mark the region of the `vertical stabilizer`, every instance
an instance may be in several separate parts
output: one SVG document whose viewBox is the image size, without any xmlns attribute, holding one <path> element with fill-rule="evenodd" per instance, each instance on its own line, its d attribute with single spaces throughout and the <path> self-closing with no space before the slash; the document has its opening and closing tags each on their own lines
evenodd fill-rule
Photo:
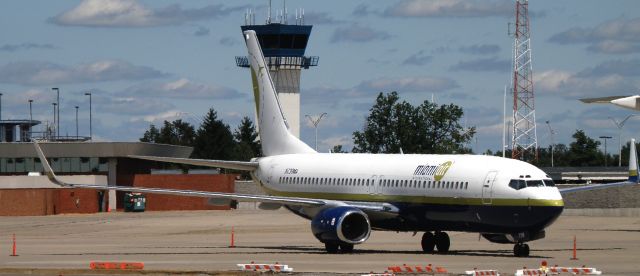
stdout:
<svg viewBox="0 0 640 276">
<path fill-rule="evenodd" d="M 638 164 L 637 159 L 638 161 L 635 143 L 635 139 L 631 139 L 630 144 L 629 165 L 629 173 L 628 180 L 632 182 L 638 182 Z"/>
<path fill-rule="evenodd" d="M 243 33 L 247 47 L 251 73 L 253 89 L 258 120 L 259 133 L 263 154 L 267 156 L 286 154 L 303 153 L 315 153 L 315 151 L 303 142 L 290 133 L 287 123 L 278 100 L 274 85 L 271 78 L 268 67 L 258 41 L 255 31 L 248 30 Z"/>
</svg>

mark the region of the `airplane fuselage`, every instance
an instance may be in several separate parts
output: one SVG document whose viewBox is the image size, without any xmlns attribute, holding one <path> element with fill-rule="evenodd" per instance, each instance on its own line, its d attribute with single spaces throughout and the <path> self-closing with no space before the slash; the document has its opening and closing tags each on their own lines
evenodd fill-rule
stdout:
<svg viewBox="0 0 640 276">
<path fill-rule="evenodd" d="M 340 201 L 375 202 L 389 202 L 399 210 L 399 216 L 389 217 L 382 215 L 370 216 L 372 228 L 380 230 L 407 231 L 455 231 L 514 234 L 533 234 L 541 231 L 560 215 L 564 205 L 561 195 L 548 176 L 541 170 L 527 163 L 516 160 L 490 156 L 470 155 L 328 154 L 291 154 L 259 158 L 259 169 L 252 175 L 269 195 L 315 198 Z M 294 212 L 307 218 L 316 216 L 317 208 L 288 208 Z M 521 182 L 525 187 L 514 185 L 514 181 Z"/>
</svg>

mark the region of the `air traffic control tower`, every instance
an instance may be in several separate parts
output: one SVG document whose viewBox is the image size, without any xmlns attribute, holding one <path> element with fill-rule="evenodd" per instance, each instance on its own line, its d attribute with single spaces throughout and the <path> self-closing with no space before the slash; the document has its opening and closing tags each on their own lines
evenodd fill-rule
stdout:
<svg viewBox="0 0 640 276">
<path fill-rule="evenodd" d="M 276 22 L 272 22 L 271 15 L 271 6 L 269 10 L 265 25 L 255 25 L 255 14 L 249 10 L 245 15 L 245 25 L 241 26 L 242 32 L 253 29 L 256 33 L 276 88 L 279 100 L 291 131 L 296 137 L 300 137 L 300 75 L 302 69 L 307 69 L 312 66 L 317 66 L 319 57 L 315 56 L 305 56 L 305 52 L 311 31 L 312 25 L 304 25 L 304 10 L 296 11 L 295 24 L 288 24 L 286 8 L 281 11 L 277 11 Z M 248 68 L 250 65 L 247 56 L 236 56 L 236 66 Z"/>
</svg>

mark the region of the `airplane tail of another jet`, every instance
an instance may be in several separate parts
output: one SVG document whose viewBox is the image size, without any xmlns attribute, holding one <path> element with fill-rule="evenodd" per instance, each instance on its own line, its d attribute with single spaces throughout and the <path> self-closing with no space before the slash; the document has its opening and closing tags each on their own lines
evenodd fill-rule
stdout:
<svg viewBox="0 0 640 276">
<path fill-rule="evenodd" d="M 276 91 L 269 72 L 269 68 L 266 62 L 256 35 L 255 31 L 245 31 L 244 36 L 248 51 L 248 57 L 250 65 L 254 96 L 255 100 L 260 138 L 263 154 L 267 156 L 298 153 L 315 153 L 315 151 L 288 131 L 290 130 L 286 120 L 277 97 Z"/>
<path fill-rule="evenodd" d="M 638 161 L 635 143 L 635 139 L 631 139 L 630 144 L 629 166 L 629 170 L 628 181 L 633 182 L 638 182 L 639 179 L 638 174 Z"/>
</svg>

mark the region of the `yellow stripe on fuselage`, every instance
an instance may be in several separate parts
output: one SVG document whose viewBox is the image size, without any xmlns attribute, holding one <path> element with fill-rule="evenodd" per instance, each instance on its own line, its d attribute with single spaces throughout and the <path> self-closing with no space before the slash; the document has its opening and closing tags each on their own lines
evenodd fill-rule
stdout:
<svg viewBox="0 0 640 276">
<path fill-rule="evenodd" d="M 307 192 L 294 192 L 273 190 L 263 186 L 269 195 L 308 198 L 349 201 L 365 201 L 378 202 L 401 203 L 433 204 L 448 205 L 489 205 L 483 202 L 483 198 L 443 197 L 415 196 L 405 195 L 381 195 L 359 194 L 331 193 Z M 557 200 L 547 199 L 519 199 L 491 198 L 490 205 L 498 206 L 526 206 L 549 207 L 563 207 L 564 203 L 562 199 Z"/>
</svg>

